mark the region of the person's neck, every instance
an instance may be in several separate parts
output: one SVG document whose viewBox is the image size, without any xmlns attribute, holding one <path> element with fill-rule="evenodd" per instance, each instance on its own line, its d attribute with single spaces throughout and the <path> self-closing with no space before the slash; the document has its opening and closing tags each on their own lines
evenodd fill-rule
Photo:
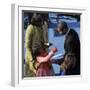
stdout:
<svg viewBox="0 0 90 90">
<path fill-rule="evenodd" d="M 69 28 L 66 33 L 66 35 L 69 33 L 70 29 L 71 28 Z"/>
</svg>

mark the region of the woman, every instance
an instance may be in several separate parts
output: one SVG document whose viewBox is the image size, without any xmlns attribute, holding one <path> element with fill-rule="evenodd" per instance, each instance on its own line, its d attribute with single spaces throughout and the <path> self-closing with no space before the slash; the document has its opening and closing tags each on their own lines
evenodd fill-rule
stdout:
<svg viewBox="0 0 90 90">
<path fill-rule="evenodd" d="M 39 74 L 35 74 L 38 72 L 40 66 L 40 69 L 42 65 L 43 66 L 40 61 L 42 61 L 40 58 L 43 57 L 43 60 L 45 63 L 45 58 L 48 57 L 46 60 L 47 61 L 52 57 L 50 56 L 54 55 L 54 52 L 48 55 L 47 51 L 46 53 L 46 48 L 44 43 L 43 30 L 42 25 L 43 27 L 43 22 L 42 17 L 38 14 L 37 16 L 36 14 L 32 17 L 31 22 L 31 23 L 28 27 L 26 33 L 26 76 L 38 76 L 41 74 L 37 73 Z M 50 62 L 49 64 L 46 65 L 46 68 L 47 66 L 48 68 L 50 63 L 50 66 L 51 66 Z M 46 55 L 45 56 L 45 57 L 41 55 L 41 53 Z"/>
<path fill-rule="evenodd" d="M 34 15 L 31 20 L 31 22 L 26 31 L 26 76 L 36 76 L 36 69 L 37 65 L 35 63 L 35 56 L 36 58 L 37 48 L 38 46 L 42 47 L 43 42 L 44 44 L 43 40 L 44 42 L 43 38 L 42 31 L 41 25 L 42 27 L 42 20 L 40 15 Z"/>
</svg>

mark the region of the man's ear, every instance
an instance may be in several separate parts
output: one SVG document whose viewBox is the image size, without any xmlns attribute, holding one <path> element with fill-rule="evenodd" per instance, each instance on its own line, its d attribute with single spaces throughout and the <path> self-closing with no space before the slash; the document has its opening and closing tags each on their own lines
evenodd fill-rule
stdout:
<svg viewBox="0 0 90 90">
<path fill-rule="evenodd" d="M 56 28 L 55 30 L 56 32 L 60 32 L 59 28 Z"/>
<path fill-rule="evenodd" d="M 63 32 L 66 33 L 68 31 L 65 29 L 63 29 Z"/>
</svg>

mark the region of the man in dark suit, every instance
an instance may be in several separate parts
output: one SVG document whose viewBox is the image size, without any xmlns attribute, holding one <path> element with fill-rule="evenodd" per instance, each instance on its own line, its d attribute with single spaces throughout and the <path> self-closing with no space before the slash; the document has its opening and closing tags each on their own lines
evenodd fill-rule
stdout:
<svg viewBox="0 0 90 90">
<path fill-rule="evenodd" d="M 59 62 L 56 62 L 60 64 L 61 68 L 61 70 L 63 70 L 66 76 L 67 75 L 80 75 L 80 42 L 77 32 L 73 29 L 68 28 L 68 26 L 66 22 L 62 21 L 58 24 L 58 25 L 57 29 L 56 29 L 59 34 L 62 35 L 66 35 L 64 44 L 65 54 L 63 59 Z"/>
</svg>

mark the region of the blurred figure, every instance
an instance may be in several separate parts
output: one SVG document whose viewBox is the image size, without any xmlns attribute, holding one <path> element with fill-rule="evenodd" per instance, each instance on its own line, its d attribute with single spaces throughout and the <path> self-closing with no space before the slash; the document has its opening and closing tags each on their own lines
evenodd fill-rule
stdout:
<svg viewBox="0 0 90 90">
<path fill-rule="evenodd" d="M 48 54 L 44 49 L 40 49 L 40 51 L 36 58 L 37 60 L 38 68 L 37 69 L 36 76 L 40 76 L 38 77 L 43 76 L 53 76 L 54 74 L 54 73 L 50 60 L 52 56 L 53 56 L 56 51 L 57 53 L 57 48 L 52 48 L 50 52 Z"/>
<path fill-rule="evenodd" d="M 46 76 L 51 75 L 52 69 L 51 63 L 48 62 L 52 56 L 53 56 L 56 51 L 50 50 L 52 51 L 48 54 L 46 50 L 46 47 L 43 34 L 43 20 L 40 14 L 34 14 L 32 18 L 31 19 L 31 23 L 28 27 L 26 31 L 26 76 L 32 76 L 30 77 L 37 76 Z M 42 73 L 44 72 L 39 70 L 41 70 L 42 67 L 45 72 L 46 70 L 44 69 L 48 68 L 47 71 L 48 72 Z M 41 73 L 43 74 L 40 74 Z"/>
<path fill-rule="evenodd" d="M 76 58 L 74 54 L 69 53 L 65 56 L 64 61 L 61 65 L 60 67 L 61 71 L 60 69 L 60 75 L 66 75 L 73 72 L 72 71 L 72 70 L 75 66 L 76 62 Z"/>
<path fill-rule="evenodd" d="M 60 63 L 61 61 L 57 63 L 61 64 L 61 70 L 65 71 L 65 75 L 80 75 L 80 42 L 77 32 L 74 32 L 76 31 L 70 28 L 68 28 L 68 26 L 66 22 L 62 21 L 58 24 L 58 25 L 57 29 L 56 29 L 59 34 L 62 35 L 66 35 L 65 40 L 64 46 L 65 52 L 64 58 L 61 60 L 64 60 L 63 63 Z"/>
<path fill-rule="evenodd" d="M 39 47 L 37 46 L 42 47 L 44 46 L 43 32 L 42 27 L 42 19 L 40 15 L 37 15 L 35 13 L 31 19 L 31 22 L 29 26 L 27 27 L 26 34 L 26 76 L 36 76 L 36 70 L 37 66 L 35 62 L 37 52 L 38 52 L 37 48 Z"/>
</svg>

